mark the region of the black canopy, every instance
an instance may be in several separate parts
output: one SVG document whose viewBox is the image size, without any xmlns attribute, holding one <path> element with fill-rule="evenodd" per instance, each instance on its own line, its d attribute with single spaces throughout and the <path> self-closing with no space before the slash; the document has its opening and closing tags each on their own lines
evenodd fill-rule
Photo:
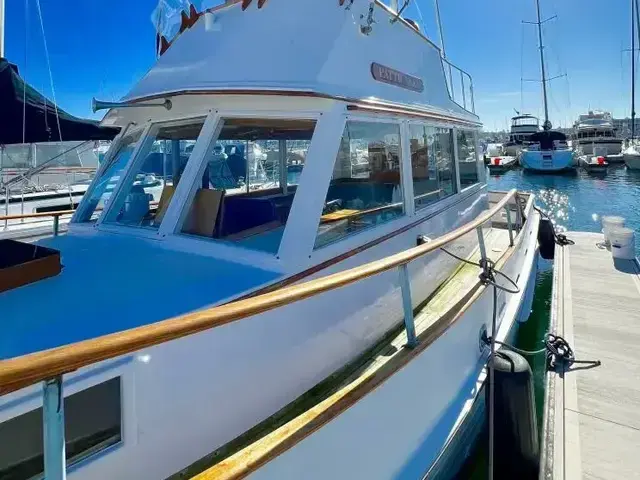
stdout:
<svg viewBox="0 0 640 480">
<path fill-rule="evenodd" d="M 58 108 L 58 113 L 62 138 L 60 138 L 56 116 L 56 110 L 54 104 L 25 82 L 19 75 L 17 66 L 0 57 L 0 145 L 5 145 L 23 143 L 23 108 L 25 113 L 25 143 L 57 141 L 111 140 L 118 132 L 117 128 L 102 127 L 95 121 L 75 117 Z"/>
</svg>

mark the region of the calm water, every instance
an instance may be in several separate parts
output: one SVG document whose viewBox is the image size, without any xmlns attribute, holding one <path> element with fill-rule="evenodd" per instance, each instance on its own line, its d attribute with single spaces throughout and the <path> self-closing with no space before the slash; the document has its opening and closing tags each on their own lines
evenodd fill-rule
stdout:
<svg viewBox="0 0 640 480">
<path fill-rule="evenodd" d="M 600 217 L 604 215 L 618 215 L 626 218 L 626 225 L 636 231 L 636 237 L 640 238 L 640 171 L 629 171 L 623 166 L 609 167 L 607 175 L 593 175 L 580 170 L 573 174 L 553 175 L 543 175 L 527 173 L 519 169 L 510 171 L 503 175 L 491 177 L 488 183 L 491 190 L 508 190 L 512 188 L 535 193 L 537 205 L 550 215 L 559 231 L 586 231 L 597 232 L 601 231 Z M 528 321 L 520 327 L 516 343 L 521 348 L 532 350 L 540 348 L 543 339 L 548 327 L 551 303 L 552 277 L 551 262 L 540 261 L 532 312 Z M 460 475 L 460 480 L 470 478 L 477 480 L 487 479 L 487 453 L 486 439 L 477 445 L 472 461 Z M 528 359 L 533 370 L 538 421 L 540 426 L 542 418 L 545 358 L 542 354 Z M 640 255 L 640 240 L 636 244 L 636 252 Z"/>
</svg>

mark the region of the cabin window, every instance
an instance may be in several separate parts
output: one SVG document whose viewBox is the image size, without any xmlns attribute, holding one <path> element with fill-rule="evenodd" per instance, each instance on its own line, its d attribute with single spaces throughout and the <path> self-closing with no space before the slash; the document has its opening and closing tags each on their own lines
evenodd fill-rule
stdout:
<svg viewBox="0 0 640 480">
<path fill-rule="evenodd" d="M 428 206 L 440 199 L 455 193 L 455 172 L 454 168 L 452 136 L 451 129 L 411 124 L 410 129 L 410 144 L 415 210 Z"/>
<path fill-rule="evenodd" d="M 166 211 L 170 199 L 178 184 L 205 120 L 193 121 L 189 123 L 154 126 L 144 143 L 124 184 L 108 215 L 107 221 L 129 226 L 145 227 L 157 229 Z"/>
<path fill-rule="evenodd" d="M 223 120 L 219 136 L 209 147 L 192 190 L 181 228 L 182 233 L 231 242 L 247 248 L 273 253 L 277 253 L 301 175 L 316 124 L 315 120 L 229 118 Z"/>
<path fill-rule="evenodd" d="M 316 249 L 350 235 L 400 217 L 404 214 L 403 195 L 401 182 L 400 131 L 398 124 L 348 121 L 344 131 L 324 205 L 315 243 Z"/>
<path fill-rule="evenodd" d="M 143 130 L 139 130 L 125 137 L 116 145 L 117 150 L 109 162 L 104 168 L 100 177 L 94 184 L 86 201 L 86 208 L 84 208 L 84 212 L 78 221 L 83 222 L 95 222 L 104 209 L 113 191 L 125 169 L 136 146 Z"/>
<path fill-rule="evenodd" d="M 66 458 L 67 466 L 75 464 L 101 451 L 122 441 L 121 406 L 121 389 L 120 376 L 64 398 L 66 449 Z M 42 475 L 44 469 L 43 438 L 43 416 L 42 407 L 31 411 L 8 420 L 0 424 L 0 478 L 26 479 Z"/>
<path fill-rule="evenodd" d="M 460 183 L 462 187 L 466 187 L 478 183 L 478 157 L 476 151 L 475 132 L 470 130 L 457 130 L 456 139 L 458 154 L 458 165 L 460 177 Z"/>
</svg>

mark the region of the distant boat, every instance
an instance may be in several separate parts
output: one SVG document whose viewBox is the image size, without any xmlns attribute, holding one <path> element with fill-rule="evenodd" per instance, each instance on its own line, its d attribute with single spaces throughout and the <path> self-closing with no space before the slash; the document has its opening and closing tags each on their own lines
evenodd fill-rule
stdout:
<svg viewBox="0 0 640 480">
<path fill-rule="evenodd" d="M 587 171 L 591 173 L 606 173 L 609 164 L 606 159 L 605 155 L 598 155 L 584 154 L 578 156 L 578 160 L 580 167 Z"/>
<path fill-rule="evenodd" d="M 517 160 L 515 156 L 507 155 L 504 146 L 500 144 L 493 144 L 491 148 L 487 150 L 487 161 L 486 163 L 491 173 L 499 173 L 511 169 L 517 165 Z"/>
<path fill-rule="evenodd" d="M 590 155 L 595 155 L 595 149 L 604 150 L 603 155 L 607 156 L 612 155 L 611 161 L 617 161 L 622 162 L 622 158 L 620 155 L 622 148 L 623 140 L 619 138 L 613 125 L 612 115 L 608 112 L 594 111 L 590 111 L 586 114 L 580 115 L 574 126 L 574 131 L 572 135 L 572 145 L 575 150 L 580 150 L 583 154 Z"/>
<path fill-rule="evenodd" d="M 527 114 L 515 116 L 511 118 L 511 128 L 509 140 L 504 146 L 506 155 L 517 157 L 521 153 L 522 149 L 530 144 L 530 137 L 531 135 L 540 131 L 539 121 L 537 117 Z"/>
<path fill-rule="evenodd" d="M 568 146 L 566 135 L 559 131 L 552 130 L 552 125 L 549 120 L 547 92 L 546 84 L 548 80 L 545 74 L 545 68 L 544 49 L 542 35 L 540 8 L 539 0 L 536 0 L 537 20 L 539 42 L 541 73 L 545 119 L 542 132 L 538 132 L 530 136 L 530 145 L 523 150 L 520 159 L 521 166 L 527 170 L 541 172 L 557 172 L 571 169 L 575 167 L 573 152 Z"/>
</svg>

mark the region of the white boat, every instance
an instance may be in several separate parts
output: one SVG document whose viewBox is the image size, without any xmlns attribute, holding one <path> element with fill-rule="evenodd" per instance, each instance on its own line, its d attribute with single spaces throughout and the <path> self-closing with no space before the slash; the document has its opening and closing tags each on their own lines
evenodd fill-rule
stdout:
<svg viewBox="0 0 640 480">
<path fill-rule="evenodd" d="M 637 145 L 631 145 L 624 150 L 623 153 L 624 162 L 627 168 L 634 170 L 640 170 L 640 150 Z"/>
<path fill-rule="evenodd" d="M 532 134 L 529 139 L 529 145 L 522 150 L 519 160 L 521 165 L 527 171 L 555 173 L 570 170 L 576 167 L 573 152 L 568 146 L 566 135 L 559 131 L 552 130 L 552 125 L 549 119 L 547 92 L 547 85 L 548 79 L 545 73 L 545 63 L 539 0 L 536 0 L 537 20 L 536 24 L 538 31 L 541 73 L 541 81 L 543 88 L 543 100 L 545 119 L 542 131 Z"/>
<path fill-rule="evenodd" d="M 0 293 L 0 446 L 0 476 L 27 472 L 28 477 L 42 475 L 43 453 L 46 479 L 64 478 L 66 445 L 69 475 L 87 479 L 166 478 L 194 464 L 206 467 L 223 451 L 249 444 L 229 467 L 260 478 L 386 478 L 451 467 L 469 454 L 462 438 L 482 426 L 471 412 L 480 409 L 490 347 L 481 342 L 488 332 L 497 341 L 510 341 L 529 313 L 536 274 L 538 215 L 533 209 L 533 194 L 488 193 L 477 138 L 481 125 L 477 116 L 451 100 L 440 49 L 383 3 L 281 0 L 270 2 L 231 2 L 201 14 L 191 11 L 178 38 L 158 40 L 163 52 L 156 64 L 106 116 L 102 124 L 123 127 L 75 213 L 67 235 L 40 240 L 34 248 L 61 251 L 62 272 Z M 223 142 L 267 145 L 278 160 L 275 188 L 238 188 L 219 188 L 210 167 Z M 482 279 L 483 269 L 461 263 L 440 248 L 473 262 L 489 258 L 518 288 L 512 293 L 493 289 Z M 295 184 L 287 178 L 289 148 L 305 160 Z M 148 186 L 147 175 L 159 162 L 167 168 L 164 184 Z M 462 179 L 457 166 L 474 151 L 476 169 Z M 368 165 L 354 171 L 354 152 Z M 498 286 L 508 287 L 508 281 L 499 276 Z"/>
<path fill-rule="evenodd" d="M 596 173 L 606 173 L 609 164 L 606 159 L 605 155 L 591 155 L 583 154 L 576 157 L 578 158 L 579 166 L 589 172 Z"/>
<path fill-rule="evenodd" d="M 620 155 L 622 148 L 623 140 L 617 136 L 613 123 L 612 117 L 609 112 L 595 111 L 590 111 L 586 114 L 580 115 L 574 126 L 574 131 L 572 135 L 572 144 L 574 149 L 578 149 L 587 155 L 595 155 L 594 151 L 597 149 L 602 152 L 607 156 L 610 163 L 622 162 L 623 160 Z"/>
<path fill-rule="evenodd" d="M 509 141 L 504 144 L 505 155 L 517 157 L 525 147 L 529 145 L 531 135 L 540 131 L 539 121 L 537 117 L 529 114 L 518 115 L 511 118 L 511 127 Z"/>
<path fill-rule="evenodd" d="M 506 155 L 505 148 L 501 145 L 496 145 L 487 151 L 488 154 L 486 164 L 490 171 L 496 173 L 505 171 L 514 167 L 517 165 L 517 157 Z"/>
</svg>

